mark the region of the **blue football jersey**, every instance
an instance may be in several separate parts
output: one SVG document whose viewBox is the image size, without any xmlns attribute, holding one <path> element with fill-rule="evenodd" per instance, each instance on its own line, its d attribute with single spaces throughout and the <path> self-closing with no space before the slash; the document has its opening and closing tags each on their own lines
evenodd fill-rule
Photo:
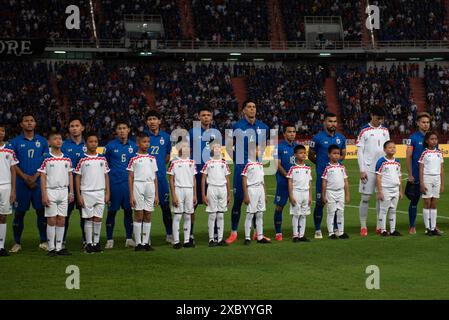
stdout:
<svg viewBox="0 0 449 320">
<path fill-rule="evenodd" d="M 233 155 L 234 164 L 241 165 L 245 165 L 248 161 L 248 142 L 254 142 L 258 145 L 260 145 L 264 142 L 259 139 L 265 139 L 265 147 L 270 137 L 270 131 L 268 126 L 260 120 L 256 120 L 254 124 L 250 123 L 244 118 L 234 124 L 232 128 L 234 132 L 234 157 Z M 243 136 L 243 150 L 238 150 L 239 146 L 239 140 L 242 139 L 242 136 L 239 138 L 239 134 Z"/>
<path fill-rule="evenodd" d="M 18 167 L 27 175 L 34 175 L 37 171 L 41 165 L 43 161 L 45 156 L 49 153 L 49 149 L 47 141 L 45 138 L 37 134 L 30 140 L 26 138 L 23 134 L 21 134 L 10 141 L 11 148 L 16 154 L 16 156 L 19 161 Z"/>
<path fill-rule="evenodd" d="M 319 178 L 323 172 L 329 162 L 328 151 L 329 146 L 333 145 L 337 145 L 341 150 L 346 149 L 346 138 L 341 134 L 337 132 L 333 135 L 329 135 L 326 131 L 321 131 L 315 135 L 310 143 L 309 147 L 316 152 L 316 167 L 317 177 Z"/>
<path fill-rule="evenodd" d="M 210 157 L 210 143 L 216 139 L 220 139 L 221 134 L 216 128 L 212 128 L 205 134 L 206 130 L 201 127 L 195 127 L 189 130 L 189 140 L 191 152 L 191 159 L 194 160 L 197 167 L 197 171 L 199 172 Z M 204 153 L 208 154 L 205 156 L 202 154 Z M 222 141 L 219 142 L 222 144 Z"/>
<path fill-rule="evenodd" d="M 154 156 L 156 159 L 158 169 L 157 174 L 158 178 L 166 179 L 166 155 L 170 156 L 172 150 L 172 146 L 169 134 L 161 130 L 159 130 L 157 134 L 152 133 L 147 127 L 144 132 L 149 135 L 150 139 L 150 147 L 148 151 L 150 155 Z"/>
<path fill-rule="evenodd" d="M 66 139 L 63 143 L 61 150 L 64 155 L 70 158 L 73 167 L 76 168 L 77 165 L 80 159 L 88 149 L 85 147 L 85 143 L 82 139 L 81 143 L 77 144 L 71 139 Z"/>
<path fill-rule="evenodd" d="M 280 160 L 281 165 L 287 173 L 290 169 L 292 165 L 293 166 L 295 163 L 294 148 L 298 145 L 294 140 L 294 142 L 290 144 L 287 140 L 283 140 L 278 144 L 277 148 L 274 152 L 274 158 Z M 286 180 L 286 178 L 281 175 L 279 171 L 276 172 L 276 177 L 278 181 L 281 180 Z"/>
<path fill-rule="evenodd" d="M 109 176 L 110 178 L 111 184 L 116 183 L 123 183 L 128 181 L 128 174 L 127 167 L 130 160 L 135 154 L 138 149 L 136 144 L 130 140 L 123 144 L 117 137 L 106 145 L 104 153 L 108 163 L 110 170 Z"/>
<path fill-rule="evenodd" d="M 419 182 L 419 165 L 418 161 L 425 148 L 424 147 L 424 139 L 425 135 L 420 131 L 416 131 L 418 132 L 413 133 L 407 141 L 407 145 L 413 148 L 412 157 L 412 174 L 415 180 L 415 182 Z"/>
</svg>

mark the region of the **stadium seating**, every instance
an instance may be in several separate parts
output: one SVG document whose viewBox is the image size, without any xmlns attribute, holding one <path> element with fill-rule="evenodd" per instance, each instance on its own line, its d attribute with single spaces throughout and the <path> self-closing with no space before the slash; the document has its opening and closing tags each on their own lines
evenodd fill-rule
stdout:
<svg viewBox="0 0 449 320">
<path fill-rule="evenodd" d="M 434 116 L 433 123 L 433 127 L 447 135 L 449 131 L 449 68 L 435 65 L 433 66 L 428 66 L 424 69 L 427 94 L 428 111 Z"/>
<path fill-rule="evenodd" d="M 341 66 L 336 69 L 339 100 L 342 116 L 345 120 L 343 124 L 344 132 L 349 135 L 354 135 L 360 127 L 369 121 L 369 114 L 370 106 L 375 105 L 379 105 L 388 110 L 386 120 L 386 125 L 390 130 L 391 134 L 407 134 L 414 125 L 414 121 L 416 117 L 417 107 L 413 102 L 410 96 L 409 76 L 414 75 L 415 69 L 406 64 L 393 65 L 391 68 L 382 67 L 380 68 L 374 67 L 364 70 L 358 67 Z"/>
</svg>

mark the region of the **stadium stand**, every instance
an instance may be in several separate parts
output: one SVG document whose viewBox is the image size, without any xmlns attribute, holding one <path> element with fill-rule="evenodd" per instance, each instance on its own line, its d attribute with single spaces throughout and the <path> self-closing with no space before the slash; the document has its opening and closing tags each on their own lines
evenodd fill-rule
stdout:
<svg viewBox="0 0 449 320">
<path fill-rule="evenodd" d="M 427 93 L 427 102 L 429 107 L 429 111 L 434 117 L 432 125 L 444 134 L 447 135 L 449 132 L 449 81 L 449 68 L 446 66 L 439 66 L 435 65 L 433 66 L 427 65 L 424 70 Z"/>
</svg>

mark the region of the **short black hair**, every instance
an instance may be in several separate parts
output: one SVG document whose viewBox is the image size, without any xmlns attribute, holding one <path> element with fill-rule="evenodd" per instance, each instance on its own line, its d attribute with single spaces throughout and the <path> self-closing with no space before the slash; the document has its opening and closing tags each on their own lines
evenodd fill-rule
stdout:
<svg viewBox="0 0 449 320">
<path fill-rule="evenodd" d="M 341 150 L 339 146 L 334 144 L 332 146 L 331 144 L 328 148 L 328 154 L 332 153 L 333 150 L 339 150 L 341 154 Z"/>
<path fill-rule="evenodd" d="M 23 113 L 22 113 L 19 118 L 19 123 L 23 122 L 23 120 L 25 117 L 29 117 L 29 116 L 33 117 L 34 121 L 36 119 L 33 113 L 28 111 L 27 111 Z"/>
<path fill-rule="evenodd" d="M 283 127 L 283 129 L 284 133 L 287 129 L 287 128 L 291 127 L 295 128 L 295 132 L 296 131 L 296 127 L 295 124 L 288 122 L 290 123 L 286 123 Z"/>
<path fill-rule="evenodd" d="M 338 116 L 334 113 L 330 112 L 326 112 L 324 115 L 324 119 L 335 117 L 336 117 Z"/>
<path fill-rule="evenodd" d="M 149 138 L 149 135 L 144 132 L 139 132 L 136 137 L 137 141 L 138 140 L 145 138 Z"/>
<path fill-rule="evenodd" d="M 394 141 L 392 140 L 387 140 L 383 145 L 384 150 L 388 145 L 393 143 L 394 145 Z"/>
<path fill-rule="evenodd" d="M 99 139 L 99 135 L 95 132 L 92 131 L 88 132 L 85 136 L 86 141 L 88 138 L 93 136 L 97 138 L 98 139 Z"/>
<path fill-rule="evenodd" d="M 74 121 L 79 121 L 82 126 L 84 126 L 83 119 L 82 121 L 81 117 L 77 116 L 73 116 L 69 118 L 68 124 L 70 127 L 70 124 Z"/>
<path fill-rule="evenodd" d="M 372 106 L 370 113 L 373 115 L 381 117 L 385 117 L 385 113 L 386 115 L 384 108 L 383 108 L 379 106 L 374 106 L 373 108 Z"/>
<path fill-rule="evenodd" d="M 48 139 L 49 139 L 54 136 L 58 135 L 62 137 L 62 134 L 60 132 L 56 131 L 51 131 L 48 135 Z"/>
<path fill-rule="evenodd" d="M 249 99 L 245 100 L 242 104 L 242 109 L 246 107 L 249 103 L 253 103 L 256 104 L 255 100 L 251 99 Z"/>
<path fill-rule="evenodd" d="M 203 111 L 205 111 L 211 113 L 212 113 L 212 111 L 210 107 L 206 106 L 202 106 L 200 107 L 199 107 L 198 111 L 198 115 Z"/>
<path fill-rule="evenodd" d="M 300 144 L 294 147 L 294 153 L 296 153 L 302 150 L 306 150 L 306 147 L 303 145 Z"/>
<path fill-rule="evenodd" d="M 128 120 L 124 118 L 120 118 L 116 120 L 115 124 L 114 129 L 117 129 L 118 126 L 123 124 L 126 125 L 129 129 L 130 127 L 130 125 Z"/>
<path fill-rule="evenodd" d="M 145 119 L 145 120 L 149 120 L 147 119 L 151 117 L 155 117 L 160 120 L 161 120 L 161 116 L 159 112 L 155 110 L 151 110 L 146 114 Z"/>
<path fill-rule="evenodd" d="M 422 118 L 428 118 L 430 122 L 432 120 L 432 116 L 427 112 L 421 112 L 417 114 L 416 121 L 418 121 Z"/>
</svg>

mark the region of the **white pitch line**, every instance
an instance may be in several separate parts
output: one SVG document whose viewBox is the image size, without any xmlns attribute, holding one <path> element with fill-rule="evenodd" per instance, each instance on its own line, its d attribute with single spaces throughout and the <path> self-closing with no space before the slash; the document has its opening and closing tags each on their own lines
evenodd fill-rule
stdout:
<svg viewBox="0 0 449 320">
<path fill-rule="evenodd" d="M 354 208 L 360 208 L 360 206 L 350 205 L 345 204 L 345 207 Z M 439 214 L 437 218 L 439 218 L 449 220 L 449 217 L 440 215 Z M 408 216 L 408 211 L 397 210 L 396 212 L 398 213 L 407 214 Z M 273 197 L 276 195 L 268 194 L 266 195 L 269 197 L 275 198 Z M 371 210 L 375 211 L 377 209 L 375 208 L 369 207 L 369 210 Z M 421 212 L 416 215 L 422 216 Z M 315 201 L 311 201 L 314 202 L 315 204 Z"/>
</svg>

